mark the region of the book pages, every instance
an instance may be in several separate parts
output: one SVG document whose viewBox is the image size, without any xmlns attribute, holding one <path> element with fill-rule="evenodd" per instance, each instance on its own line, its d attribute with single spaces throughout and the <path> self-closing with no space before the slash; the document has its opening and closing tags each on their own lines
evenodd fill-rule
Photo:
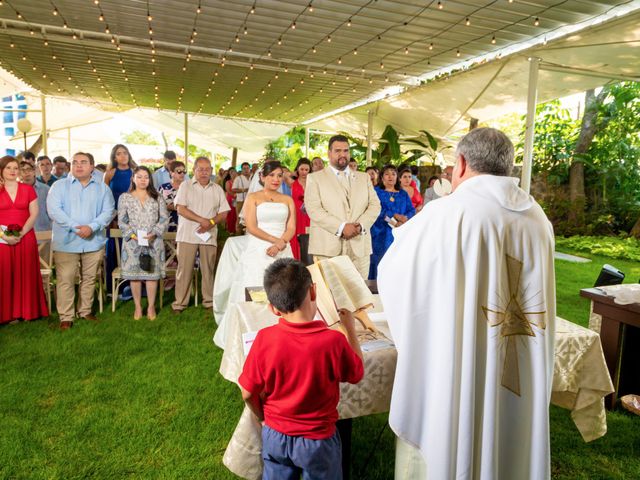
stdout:
<svg viewBox="0 0 640 480">
<path fill-rule="evenodd" d="M 338 308 L 344 308 L 352 312 L 369 307 L 374 303 L 373 295 L 353 263 L 347 256 L 338 256 L 321 262 L 321 268 L 325 271 L 330 272 L 331 277 L 325 275 L 325 279 L 334 297 L 335 302 Z"/>
<path fill-rule="evenodd" d="M 318 262 L 307 267 L 316 286 L 316 304 L 319 312 L 325 322 L 328 326 L 339 325 L 339 317 L 336 305 L 318 264 Z"/>
</svg>

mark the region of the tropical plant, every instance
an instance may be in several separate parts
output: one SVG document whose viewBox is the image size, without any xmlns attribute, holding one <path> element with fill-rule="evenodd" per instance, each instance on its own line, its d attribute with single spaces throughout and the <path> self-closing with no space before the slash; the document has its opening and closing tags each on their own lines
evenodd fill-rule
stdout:
<svg viewBox="0 0 640 480">
<path fill-rule="evenodd" d="M 305 156 L 305 127 L 294 127 L 277 139 L 268 143 L 266 147 L 265 156 L 278 160 L 291 169 L 294 168 L 297 162 L 300 158 Z M 326 152 L 328 139 L 326 135 L 310 132 L 309 139 L 309 157 L 320 156 L 324 156 Z"/>
</svg>

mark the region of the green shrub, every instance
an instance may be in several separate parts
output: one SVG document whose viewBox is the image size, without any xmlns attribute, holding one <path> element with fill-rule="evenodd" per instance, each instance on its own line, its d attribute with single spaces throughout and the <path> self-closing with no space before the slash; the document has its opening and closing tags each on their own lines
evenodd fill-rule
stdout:
<svg viewBox="0 0 640 480">
<path fill-rule="evenodd" d="M 567 237 L 556 237 L 556 248 L 563 250 L 564 249 L 580 252 L 586 252 L 591 254 L 604 256 L 609 258 L 624 259 L 634 261 L 640 261 L 640 241 L 632 237 L 577 236 Z"/>
</svg>

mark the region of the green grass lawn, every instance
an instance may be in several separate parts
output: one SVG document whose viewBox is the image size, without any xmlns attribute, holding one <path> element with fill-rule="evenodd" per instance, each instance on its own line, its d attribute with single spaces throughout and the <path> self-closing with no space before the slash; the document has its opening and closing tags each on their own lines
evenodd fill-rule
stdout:
<svg viewBox="0 0 640 480">
<path fill-rule="evenodd" d="M 32 479 L 129 478 L 196 478 L 223 479 L 236 478 L 221 464 L 222 455 L 241 412 L 242 402 L 237 388 L 217 374 L 222 352 L 210 341 L 216 327 L 211 314 L 199 307 L 191 307 L 178 317 L 165 307 L 155 322 L 132 320 L 133 304 L 118 303 L 117 313 L 104 312 L 98 324 L 81 320 L 68 332 L 58 331 L 56 319 L 0 327 L 0 478 Z M 609 433 L 603 438 L 585 445 L 573 424 L 568 411 L 551 407 L 552 474 L 556 479 L 640 479 L 640 419 L 622 411 L 607 413 Z M 354 419 L 353 430 L 353 470 L 355 479 L 393 479 L 394 438 L 386 424 L 386 414 Z M 640 264 L 593 256 L 594 262 L 587 265 L 557 261 L 558 315 L 582 325 L 588 324 L 588 302 L 578 296 L 579 289 L 592 285 L 603 263 L 611 263 L 625 272 L 630 283 L 640 278 Z"/>
</svg>

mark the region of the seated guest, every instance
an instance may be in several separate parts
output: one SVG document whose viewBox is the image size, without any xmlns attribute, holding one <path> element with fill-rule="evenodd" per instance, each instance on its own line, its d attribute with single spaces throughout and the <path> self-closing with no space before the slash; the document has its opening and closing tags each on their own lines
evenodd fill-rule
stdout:
<svg viewBox="0 0 640 480">
<path fill-rule="evenodd" d="M 145 282 L 148 303 L 147 312 L 147 319 L 156 320 L 155 301 L 159 279 L 165 277 L 165 251 L 162 237 L 166 230 L 169 222 L 169 217 L 165 202 L 153 187 L 150 172 L 147 167 L 139 166 L 135 168 L 130 189 L 120 197 L 118 208 L 118 224 L 122 234 L 123 241 L 121 259 L 122 279 L 129 280 L 135 306 L 133 320 L 139 320 L 143 316 L 141 303 L 142 289 L 142 282 Z M 151 258 L 151 265 L 146 265 L 141 262 L 140 257 L 142 253 L 148 253 Z M 143 239 L 148 246 L 141 246 Z M 145 233 L 142 239 L 137 236 Z"/>
<path fill-rule="evenodd" d="M 377 267 L 384 254 L 392 243 L 393 239 L 392 229 L 405 223 L 416 213 L 408 194 L 400 187 L 396 167 L 392 165 L 385 165 L 381 172 L 379 185 L 375 189 L 381 204 L 381 210 L 377 219 L 371 228 L 372 246 L 373 250 L 369 274 L 369 279 L 373 280 L 377 279 Z"/>
<path fill-rule="evenodd" d="M 37 194 L 38 205 L 39 209 L 38 216 L 34 225 L 34 229 L 36 232 L 43 231 L 47 231 L 51 230 L 51 221 L 47 213 L 46 202 L 50 187 L 44 183 L 36 181 L 35 172 L 35 168 L 29 163 L 24 161 L 20 163 L 20 179 L 21 183 L 32 186 Z"/>
<path fill-rule="evenodd" d="M 225 191 L 227 201 L 231 209 L 228 213 L 226 220 L 226 228 L 228 233 L 232 234 L 236 234 L 236 229 L 237 215 L 235 207 L 236 207 L 236 194 L 233 190 L 233 184 L 235 179 L 238 175 L 237 171 L 233 168 L 230 168 L 224 179 L 223 185 L 222 185 Z"/>
<path fill-rule="evenodd" d="M 7 323 L 18 319 L 33 320 L 49 314 L 45 297 L 40 269 L 39 253 L 33 228 L 38 216 L 38 203 L 36 193 L 31 185 L 18 183 L 19 167 L 18 161 L 14 157 L 6 156 L 0 159 L 0 225 L 0 287 L 0 324 Z M 31 166 L 27 161 L 23 164 Z"/>
<path fill-rule="evenodd" d="M 309 272 L 303 264 L 292 259 L 279 259 L 265 271 L 264 284 L 271 312 L 281 317 L 278 324 L 259 330 L 238 380 L 244 401 L 260 421 L 264 421 L 262 436 L 263 479 L 342 479 L 341 443 L 336 427 L 340 382 L 358 383 L 364 375 L 363 357 L 357 338 L 352 314 L 344 310 L 340 311 L 340 318 L 348 336 L 330 329 L 322 320 L 313 321 L 316 311 L 316 291 Z M 291 362 L 296 358 L 305 358 L 304 362 Z"/>
<path fill-rule="evenodd" d="M 403 190 L 409 195 L 412 205 L 418 213 L 422 208 L 423 204 L 423 200 L 420 194 L 419 189 L 415 184 L 413 180 L 411 170 L 408 166 L 404 168 L 399 171 L 400 180 L 400 184 Z"/>
<path fill-rule="evenodd" d="M 68 163 L 66 158 L 62 156 L 56 156 L 53 160 L 53 168 L 52 173 L 58 180 L 67 176 L 67 165 Z"/>
<path fill-rule="evenodd" d="M 53 166 L 52 162 L 48 156 L 39 156 L 37 159 L 37 167 L 40 173 L 36 178 L 37 181 L 47 185 L 47 186 L 51 186 L 57 179 L 52 173 Z"/>
<path fill-rule="evenodd" d="M 186 176 L 186 168 L 184 163 L 180 161 L 173 161 L 168 164 L 168 168 L 171 176 L 171 181 L 160 185 L 158 190 L 162 197 L 169 212 L 169 222 L 168 231 L 173 232 L 177 231 L 178 219 L 178 215 L 174 200 L 179 188 Z"/>
<path fill-rule="evenodd" d="M 91 320 L 97 320 L 92 311 L 97 271 L 104 254 L 104 249 L 106 242 L 106 228 L 113 218 L 115 212 L 113 195 L 106 184 L 97 180 L 92 176 L 93 168 L 92 157 L 79 151 L 72 158 L 72 175 L 57 181 L 51 188 L 47 201 L 48 212 L 53 222 L 52 237 L 52 246 L 57 279 L 56 302 L 60 318 L 60 329 L 65 330 L 73 326 L 75 297 L 75 282 L 79 266 L 81 277 L 77 313 L 79 317 Z"/>
<path fill-rule="evenodd" d="M 378 170 L 376 167 L 370 166 L 366 168 L 365 173 L 366 173 L 370 176 L 373 187 L 377 186 L 378 185 L 379 177 Z"/>
</svg>

